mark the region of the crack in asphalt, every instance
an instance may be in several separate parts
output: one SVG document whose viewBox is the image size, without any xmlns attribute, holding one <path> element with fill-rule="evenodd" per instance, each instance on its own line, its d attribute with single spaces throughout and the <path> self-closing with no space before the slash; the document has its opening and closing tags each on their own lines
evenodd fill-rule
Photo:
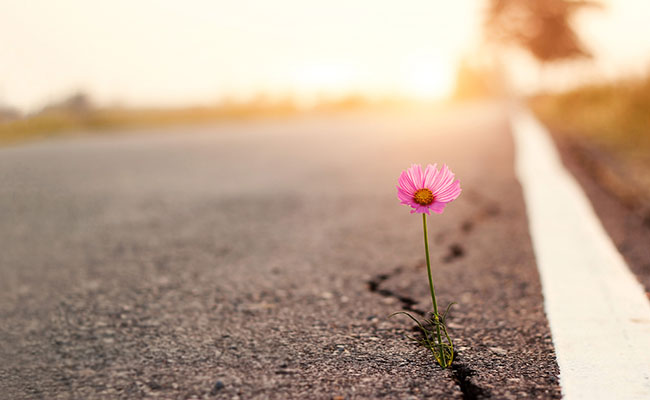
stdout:
<svg viewBox="0 0 650 400">
<path fill-rule="evenodd" d="M 464 400 L 478 400 L 492 397 L 490 391 L 474 383 L 472 379 L 476 372 L 468 366 L 460 361 L 458 352 L 455 352 L 455 359 L 451 366 L 451 378 L 456 382 L 460 389 Z M 401 304 L 402 310 L 412 312 L 425 317 L 426 312 L 415 307 L 419 302 L 410 297 L 401 295 L 391 290 L 381 287 L 384 282 L 402 273 L 404 269 L 401 265 L 390 272 L 376 275 L 366 282 L 369 291 L 380 295 L 384 297 L 397 299 Z M 477 213 L 461 223 L 459 226 L 460 231 L 465 235 L 469 234 L 474 229 L 477 224 L 482 222 L 486 219 L 497 216 L 501 213 L 499 206 L 493 202 L 483 207 Z M 442 259 L 445 263 L 449 263 L 465 256 L 466 251 L 462 245 L 458 243 L 453 243 L 448 246 L 448 252 Z M 412 328 L 418 330 L 417 325 Z"/>
<path fill-rule="evenodd" d="M 451 366 L 451 377 L 458 385 L 462 393 L 463 400 L 477 400 L 491 397 L 490 391 L 474 383 L 471 378 L 476 372 L 465 364 L 459 361 L 458 352 L 455 352 L 455 359 Z M 408 311 L 424 316 L 426 312 L 414 307 L 418 302 L 411 298 L 397 294 L 390 290 L 381 287 L 382 283 L 402 273 L 403 267 L 400 266 L 388 273 L 379 274 L 367 281 L 368 291 L 376 293 L 384 297 L 391 297 L 400 301 L 403 310 Z M 418 331 L 418 327 L 414 325 L 413 329 Z"/>
<path fill-rule="evenodd" d="M 490 398 L 491 394 L 488 390 L 477 385 L 472 381 L 471 377 L 475 375 L 476 372 L 463 363 L 458 361 L 458 353 L 456 353 L 456 357 L 451 366 L 452 370 L 452 377 L 459 386 L 463 395 L 463 400 L 476 400 Z"/>
<path fill-rule="evenodd" d="M 413 312 L 423 317 L 427 312 L 413 307 L 419 302 L 410 297 L 400 295 L 389 289 L 381 288 L 381 284 L 385 281 L 401 273 L 404 267 L 397 267 L 391 272 L 377 275 L 366 282 L 368 286 L 368 290 L 384 297 L 397 299 L 401 304 L 402 310 Z"/>
</svg>

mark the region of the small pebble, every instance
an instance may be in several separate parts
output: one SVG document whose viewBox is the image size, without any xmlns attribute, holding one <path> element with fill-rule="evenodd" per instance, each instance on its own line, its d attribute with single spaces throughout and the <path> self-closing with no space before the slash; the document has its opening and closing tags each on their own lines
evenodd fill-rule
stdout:
<svg viewBox="0 0 650 400">
<path fill-rule="evenodd" d="M 216 395 L 218 391 L 222 390 L 225 386 L 225 385 L 222 381 L 218 380 L 215 384 L 210 392 L 210 395 Z"/>
<path fill-rule="evenodd" d="M 490 350 L 495 353 L 499 355 L 506 355 L 508 351 L 500 347 L 489 347 Z"/>
</svg>

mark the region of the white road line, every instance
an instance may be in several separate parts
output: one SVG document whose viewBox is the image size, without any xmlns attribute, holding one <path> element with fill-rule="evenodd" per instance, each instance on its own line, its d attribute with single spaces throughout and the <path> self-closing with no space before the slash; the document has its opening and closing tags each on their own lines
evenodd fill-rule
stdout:
<svg viewBox="0 0 650 400">
<path fill-rule="evenodd" d="M 650 304 L 642 287 L 633 275 L 602 226 L 589 201 L 574 178 L 565 170 L 549 134 L 527 109 L 518 108 L 513 110 L 511 120 L 516 152 L 516 172 L 523 189 L 532 240 L 542 283 L 545 306 L 560 369 L 560 384 L 565 399 L 650 399 Z"/>
</svg>

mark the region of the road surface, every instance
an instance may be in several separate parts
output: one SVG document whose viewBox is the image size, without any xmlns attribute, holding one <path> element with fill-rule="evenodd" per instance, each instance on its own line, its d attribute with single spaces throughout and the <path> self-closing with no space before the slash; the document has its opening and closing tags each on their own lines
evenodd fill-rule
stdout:
<svg viewBox="0 0 650 400">
<path fill-rule="evenodd" d="M 188 398 L 466 398 L 560 398 L 557 364 L 546 318 L 521 189 L 514 172 L 513 147 L 505 106 L 497 104 L 474 104 L 436 110 L 318 116 L 173 128 L 52 141 L 0 149 L 0 393 L 11 399 Z M 441 305 L 455 301 L 448 323 L 459 354 L 453 368 L 444 372 L 434 364 L 432 356 L 405 338 L 414 324 L 403 318 L 386 319 L 390 313 L 404 308 L 430 311 L 420 219 L 398 203 L 395 186 L 400 172 L 413 163 L 447 163 L 460 179 L 464 193 L 441 214 L 429 219 L 434 278 Z"/>
</svg>

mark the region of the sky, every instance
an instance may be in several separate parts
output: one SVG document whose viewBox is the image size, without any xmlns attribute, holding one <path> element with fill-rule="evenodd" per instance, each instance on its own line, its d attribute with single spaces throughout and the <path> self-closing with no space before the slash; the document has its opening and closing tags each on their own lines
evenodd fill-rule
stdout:
<svg viewBox="0 0 650 400">
<path fill-rule="evenodd" d="M 209 0 L 111 0 L 0 0 L 0 104 L 11 105 L 25 111 L 36 110 L 45 104 L 78 90 L 86 91 L 101 104 L 147 105 L 166 106 L 213 103 L 224 97 L 246 98 L 262 93 L 280 97 L 290 95 L 308 102 L 323 96 L 337 96 L 357 92 L 378 96 L 403 95 L 425 98 L 438 98 L 449 94 L 453 89 L 455 69 L 461 57 L 476 51 L 481 41 L 481 23 L 485 0 L 461 0 L 450 2 L 434 0 L 411 0 L 404 2 L 389 0 L 239 0 L 235 1 Z M 591 12 L 579 20 L 580 28 L 599 58 L 594 71 L 611 76 L 627 69 L 643 70 L 650 61 L 650 14 L 644 0 L 611 0 L 605 12 Z M 526 73 L 520 77 L 525 84 Z"/>
</svg>

